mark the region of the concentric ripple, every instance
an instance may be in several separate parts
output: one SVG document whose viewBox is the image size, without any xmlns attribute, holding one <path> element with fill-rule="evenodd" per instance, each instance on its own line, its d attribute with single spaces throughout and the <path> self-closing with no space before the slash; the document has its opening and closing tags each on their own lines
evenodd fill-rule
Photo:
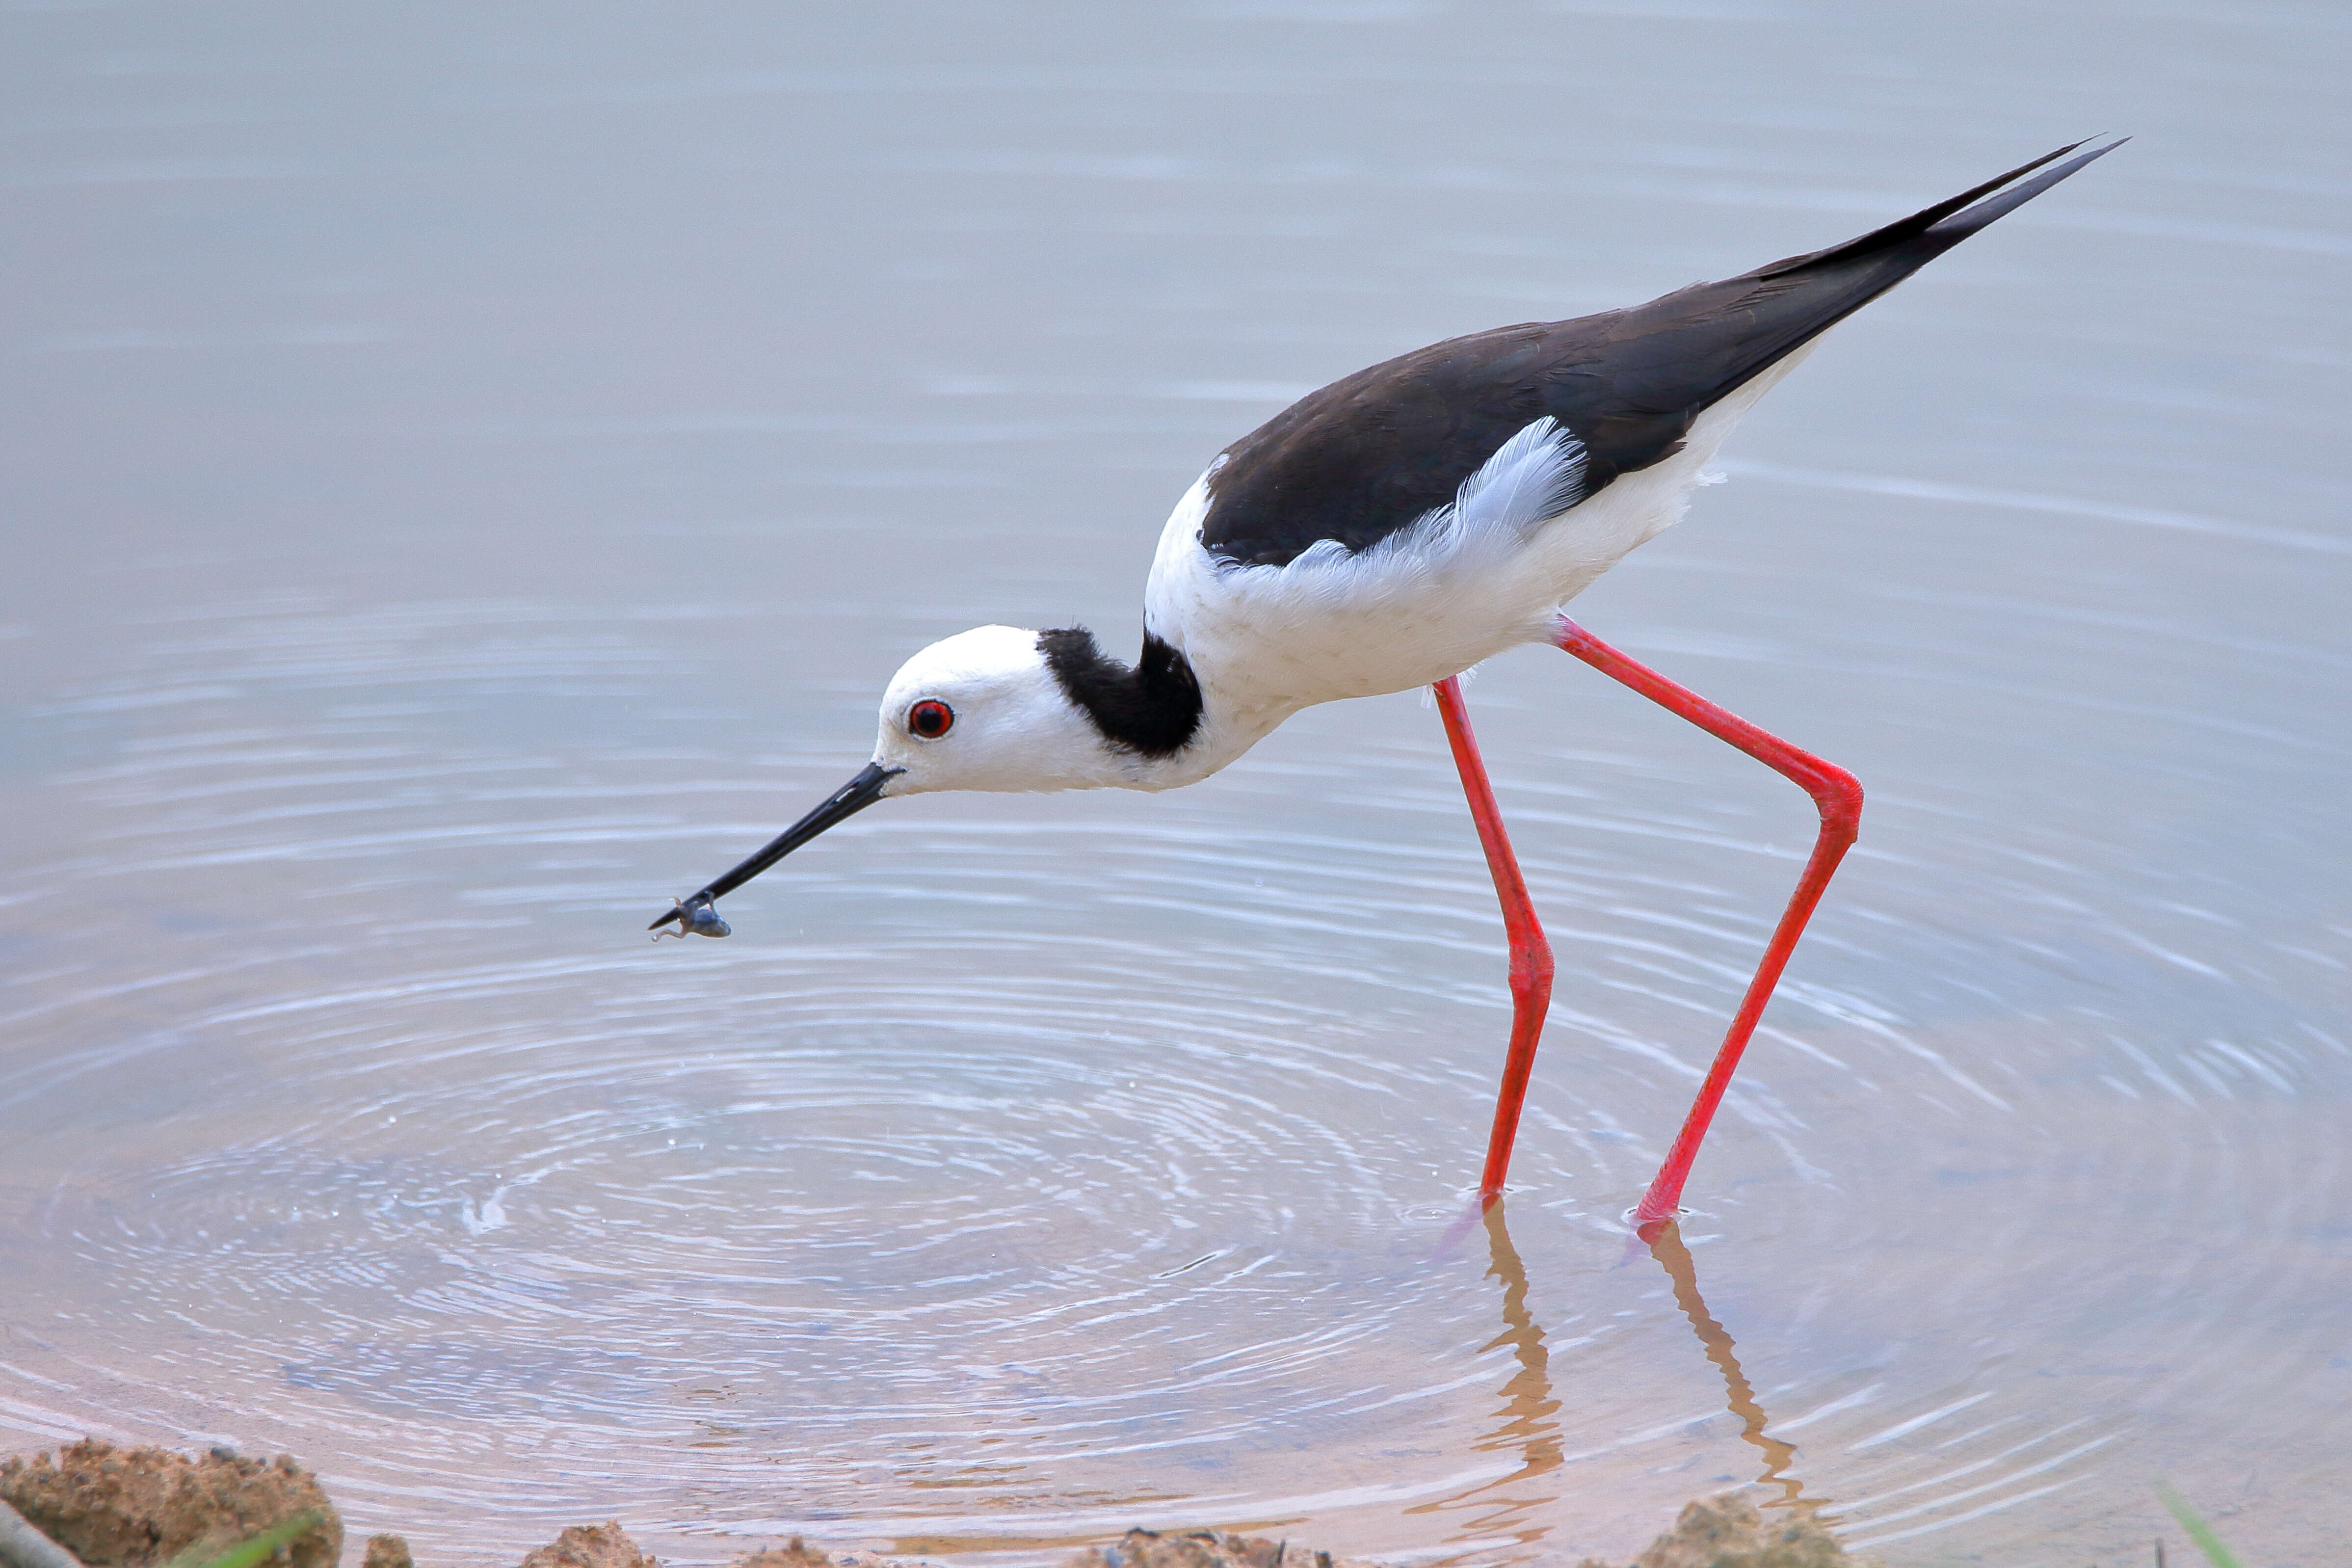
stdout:
<svg viewBox="0 0 2352 1568">
<path fill-rule="evenodd" d="M 1198 6 L 485 8 L 36 7 L 7 18 L 9 269 L 8 565 L 0 588 L 0 1431 L 24 1447 L 81 1435 L 291 1451 L 322 1469 L 353 1531 L 401 1530 L 428 1564 L 509 1564 L 563 1524 L 616 1516 L 667 1562 L 711 1563 L 786 1534 L 1022 1567 L 1132 1525 L 1229 1525 L 1431 1568 L 1625 1559 L 1689 1497 L 1738 1484 L 1904 1562 L 2145 1563 L 2162 1475 L 2273 1568 L 2334 1563 L 2352 1409 L 2344 1122 L 2352 1063 L 2343 486 L 2316 467 L 2341 446 L 2339 76 L 2294 6 L 1985 18 L 1956 7 L 1273 3 Z M 1578 603 L 1595 631 L 1864 778 L 1864 830 L 1761 1029 L 1670 1234 L 1636 1243 L 1622 1220 L 1675 1125 L 1810 842 L 1811 814 L 1787 784 L 1554 654 L 1496 659 L 1468 695 L 1561 975 L 1505 1205 L 1468 1214 L 1508 1016 L 1495 900 L 1432 715 L 1408 697 L 1308 711 L 1213 782 L 1164 796 L 920 798 L 866 812 L 728 900 L 733 939 L 649 942 L 653 913 L 770 837 L 865 761 L 876 691 L 913 647 L 985 619 L 1129 637 L 1157 517 L 1215 452 L 1303 388 L 1454 331 L 1612 306 L 1862 230 L 2041 148 L 2053 101 L 2139 139 L 1858 318 L 1750 416 L 1726 454 L 1735 479 Z"/>
<path fill-rule="evenodd" d="M 2304 1142 L 2294 1108 L 2340 1073 L 2342 1047 L 2124 914 L 2032 913 L 1986 931 L 1942 930 L 1907 902 L 1923 883 L 2047 910 L 2053 852 L 1858 877 L 1772 1018 L 1683 1231 L 1644 1258 L 1621 1226 L 1759 938 L 1792 849 L 1760 841 L 1746 782 L 1601 745 L 1493 749 L 1566 977 L 1507 1208 L 1480 1228 L 1464 1209 L 1505 1016 L 1491 899 L 1428 737 L 1408 728 L 1319 761 L 1305 813 L 1277 752 L 1255 789 L 1093 809 L 990 803 L 873 814 L 730 901 L 738 939 L 685 943 L 631 935 L 652 889 L 722 859 L 828 776 L 788 756 L 739 782 L 740 764 L 656 746 L 568 757 L 502 743 L 483 721 L 514 684 L 669 680 L 672 656 L 540 607 L 499 603 L 330 615 L 308 605 L 240 606 L 154 642 L 151 668 L 54 705 L 58 742 L 171 681 L 173 723 L 52 776 L 68 851 L 23 884 L 122 886 L 13 990 L 23 1052 L 2 1079 L 26 1348 L 5 1410 L 26 1431 L 226 1436 L 313 1455 L 349 1497 L 461 1561 L 499 1531 L 614 1510 L 688 1556 L 789 1531 L 931 1552 L 1034 1551 L 1146 1521 L 1313 1526 L 1322 1539 L 1493 1553 L 1613 1539 L 1703 1484 L 1749 1479 L 1878 1543 L 2063 1506 L 2147 1434 L 2147 1402 L 2213 1415 L 2196 1444 L 2232 1442 L 2231 1387 L 2286 1378 L 2314 1347 L 2288 1330 L 2328 1289 L 2307 1194 L 2331 1190 L 2336 1155 Z M 2081 1005 L 2104 973 L 2140 989 L 2136 1014 Z M 2212 1016 L 2231 995 L 2234 1038 L 2157 1023 Z M 1523 700 L 1509 685 L 1477 697 L 1502 733 Z M 2197 1252 L 2263 1261 L 2222 1287 Z M 87 954 L 151 944 L 129 972 Z"/>
</svg>

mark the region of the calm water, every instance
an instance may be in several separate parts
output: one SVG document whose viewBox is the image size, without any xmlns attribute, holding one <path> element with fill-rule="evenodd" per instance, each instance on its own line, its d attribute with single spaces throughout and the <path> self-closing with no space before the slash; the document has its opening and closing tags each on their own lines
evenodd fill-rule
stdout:
<svg viewBox="0 0 2352 1568">
<path fill-rule="evenodd" d="M 0 1441 L 29 1447 L 77 1434 L 292 1449 L 321 1468 L 358 1530 L 405 1529 L 430 1563 L 507 1563 L 563 1522 L 617 1514 L 667 1558 L 710 1562 L 774 1534 L 1024 1562 L 1136 1522 L 1238 1524 L 1414 1562 L 1630 1552 L 1687 1496 L 1760 1477 L 1905 1563 L 2143 1563 L 2166 1476 L 2273 1568 L 2340 1560 L 2352 1404 L 2347 734 L 2346 19 L 2330 5 L 1297 4 L 1182 6 L 11 5 L 3 10 L 6 572 L 1 575 Z M 2139 139 L 1844 328 L 1734 439 L 1731 484 L 1579 603 L 1594 629 L 1863 774 L 1873 812 L 1695 1178 L 1680 1245 L 1630 1252 L 1622 1228 L 1811 837 L 1798 793 L 1554 653 L 1500 659 L 1470 693 L 1563 973 L 1503 1223 L 1456 1237 L 1507 1026 L 1498 918 L 1431 711 L 1410 696 L 1310 711 L 1222 777 L 1171 797 L 929 798 L 875 810 L 731 900 L 732 942 L 648 944 L 645 920 L 764 839 L 864 761 L 879 685 L 910 648 L 972 623 L 1090 624 L 1126 642 L 1160 520 L 1210 453 L 1306 387 L 1446 333 L 1623 303 L 1849 236 L 2061 142 L 2106 129 Z"/>
</svg>

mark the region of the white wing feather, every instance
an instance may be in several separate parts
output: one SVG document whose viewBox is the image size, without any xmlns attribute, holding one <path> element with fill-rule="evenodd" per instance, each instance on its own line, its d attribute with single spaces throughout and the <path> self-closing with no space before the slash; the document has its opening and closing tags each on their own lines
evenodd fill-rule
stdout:
<svg viewBox="0 0 2352 1568">
<path fill-rule="evenodd" d="M 1520 533 L 1574 507 L 1584 496 L 1587 465 L 1586 447 L 1572 434 L 1548 415 L 1528 425 L 1508 440 L 1460 487 L 1452 507 L 1457 525 L 1466 531 L 1494 529 Z"/>
</svg>

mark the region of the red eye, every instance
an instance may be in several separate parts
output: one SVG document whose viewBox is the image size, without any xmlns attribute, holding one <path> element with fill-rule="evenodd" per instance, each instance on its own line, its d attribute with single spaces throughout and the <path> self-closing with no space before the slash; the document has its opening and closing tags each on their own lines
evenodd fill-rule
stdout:
<svg viewBox="0 0 2352 1568">
<path fill-rule="evenodd" d="M 907 721 L 908 730 L 919 738 L 937 739 L 946 734 L 953 725 L 955 715 L 946 703 L 934 700 L 927 700 L 914 704 L 908 711 Z"/>
</svg>

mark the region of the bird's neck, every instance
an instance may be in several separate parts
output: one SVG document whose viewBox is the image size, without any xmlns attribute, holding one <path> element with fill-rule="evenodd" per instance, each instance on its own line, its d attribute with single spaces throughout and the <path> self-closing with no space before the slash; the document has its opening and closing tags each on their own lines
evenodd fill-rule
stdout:
<svg viewBox="0 0 2352 1568">
<path fill-rule="evenodd" d="M 1065 698 L 1084 715 L 1108 745 L 1117 751 L 1149 759 L 1171 758 L 1193 741 L 1201 726 L 1203 704 L 1201 685 L 1192 666 L 1173 646 L 1147 632 L 1139 661 L 1130 667 L 1105 654 L 1089 630 L 1076 626 L 1039 633 L 1038 649 Z"/>
<path fill-rule="evenodd" d="M 1192 662 L 1175 646 L 1147 630 L 1139 657 L 1132 667 L 1107 655 L 1086 628 L 1068 628 L 1040 633 L 1038 646 L 1055 685 L 1093 731 L 1113 762 L 1111 784 L 1153 791 L 1198 782 L 1237 758 L 1285 719 L 1290 710 L 1263 712 L 1235 706 L 1205 683 Z"/>
</svg>

